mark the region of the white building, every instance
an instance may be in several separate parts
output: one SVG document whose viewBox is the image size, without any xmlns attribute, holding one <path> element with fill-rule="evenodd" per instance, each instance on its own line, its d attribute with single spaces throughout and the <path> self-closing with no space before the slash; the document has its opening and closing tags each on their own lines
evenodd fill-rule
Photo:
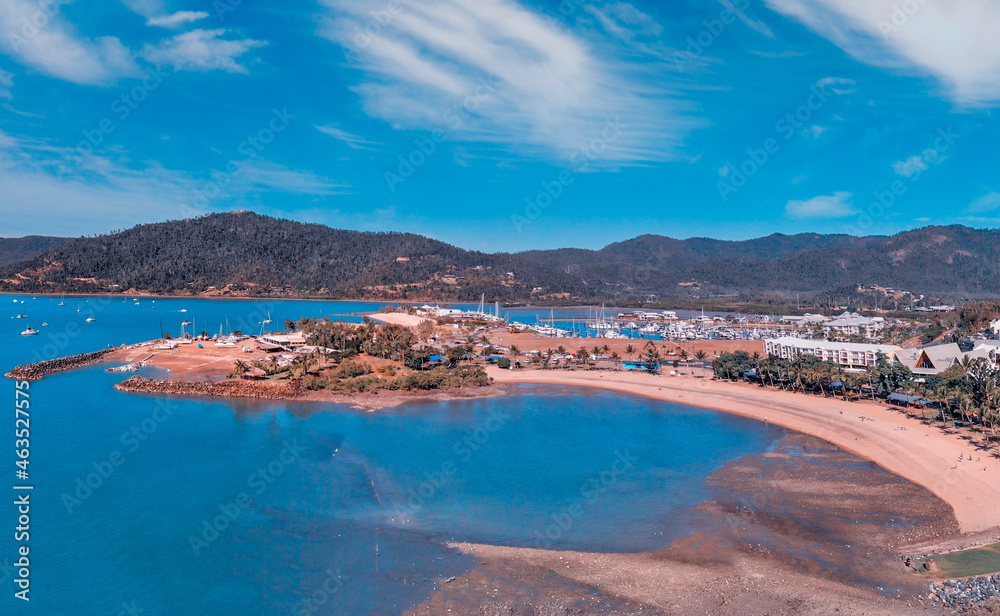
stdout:
<svg viewBox="0 0 1000 616">
<path fill-rule="evenodd" d="M 907 366 L 914 374 L 926 376 L 938 374 L 963 361 L 966 357 L 973 358 L 983 358 L 995 364 L 998 345 L 982 344 L 967 353 L 962 351 L 957 343 L 935 345 L 913 349 L 902 349 L 896 352 L 895 360 Z"/>
<path fill-rule="evenodd" d="M 807 313 L 802 316 L 789 315 L 789 316 L 781 316 L 780 321 L 792 324 L 801 327 L 808 327 L 825 323 L 831 319 L 822 315 Z"/>
<path fill-rule="evenodd" d="M 298 333 L 286 334 L 268 333 L 257 338 L 262 342 L 290 350 L 294 350 L 306 344 L 307 340 L 302 334 Z"/>
<path fill-rule="evenodd" d="M 855 313 L 846 312 L 833 320 L 828 322 L 823 325 L 823 332 L 829 335 L 832 331 L 845 335 L 862 335 L 868 338 L 875 337 L 885 326 L 885 320 L 881 317 L 868 318 Z"/>
<path fill-rule="evenodd" d="M 824 361 L 832 362 L 847 368 L 857 368 L 862 369 L 868 366 L 874 366 L 879 352 L 891 359 L 900 347 L 892 345 L 883 345 L 852 343 L 843 343 L 820 340 L 807 340 L 790 337 L 765 340 L 765 351 L 767 355 L 772 355 L 792 361 L 801 355 L 813 355 Z"/>
</svg>

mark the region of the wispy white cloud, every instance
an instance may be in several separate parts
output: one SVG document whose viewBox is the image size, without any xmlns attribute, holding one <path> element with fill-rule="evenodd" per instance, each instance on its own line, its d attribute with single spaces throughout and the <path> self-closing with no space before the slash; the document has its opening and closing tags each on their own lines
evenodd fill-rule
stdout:
<svg viewBox="0 0 1000 616">
<path fill-rule="evenodd" d="M 763 22 L 755 18 L 748 15 L 741 7 L 737 6 L 730 0 L 718 0 L 722 5 L 737 16 L 745 25 L 766 36 L 773 39 L 774 35 L 773 31 Z M 744 0 L 740 3 L 744 9 L 750 4 Z"/>
<path fill-rule="evenodd" d="M 966 211 L 971 214 L 980 214 L 994 211 L 1000 208 L 1000 193 L 995 191 L 991 191 L 970 203 Z"/>
<path fill-rule="evenodd" d="M 853 80 L 847 78 L 833 77 L 826 77 L 819 80 L 816 85 L 822 89 L 830 86 L 830 88 L 835 94 L 842 95 L 853 94 L 856 90 L 852 87 L 857 83 Z"/>
<path fill-rule="evenodd" d="M 318 197 L 342 194 L 348 185 L 312 173 L 258 160 L 241 163 L 240 171 L 209 202 L 197 199 L 213 181 L 184 172 L 165 168 L 155 162 L 135 163 L 126 152 L 115 149 L 83 156 L 68 148 L 51 145 L 47 142 L 16 137 L 0 131 L 0 184 L 5 188 L 0 193 L 0 211 L 31 211 L 33 216 L 9 216 L 0 222 L 0 236 L 22 235 L 33 233 L 72 235 L 107 231 L 109 219 L 117 225 L 129 225 L 156 220 L 184 218 L 203 213 L 244 207 L 246 202 L 275 192 Z"/>
<path fill-rule="evenodd" d="M 292 194 L 319 196 L 331 196 L 345 193 L 349 185 L 320 176 L 308 171 L 296 170 L 277 164 L 259 161 L 246 164 L 244 170 L 234 187 L 236 191 L 244 190 L 248 192 L 280 192 Z"/>
<path fill-rule="evenodd" d="M 176 70 L 204 71 L 221 70 L 234 73 L 248 74 L 247 68 L 238 63 L 237 59 L 244 55 L 252 49 L 266 46 L 267 42 L 252 39 L 232 40 L 221 38 L 228 33 L 225 29 L 204 30 L 199 29 L 177 35 L 154 45 L 146 44 L 141 53 L 143 58 L 159 66 L 173 66 Z"/>
<path fill-rule="evenodd" d="M 911 178 L 927 170 L 928 166 L 920 155 L 914 155 L 904 160 L 893 162 L 893 169 L 896 174 L 909 178 Z"/>
<path fill-rule="evenodd" d="M 168 28 L 175 28 L 209 17 L 209 13 L 197 11 L 182 11 L 162 16 L 150 17 L 147 21 L 147 25 Z"/>
<path fill-rule="evenodd" d="M 651 16 L 639 10 L 631 4 L 618 2 L 600 7 L 593 5 L 588 5 L 585 10 L 597 18 L 606 31 L 622 41 L 631 41 L 637 36 L 659 36 L 664 28 Z"/>
<path fill-rule="evenodd" d="M 10 90 L 13 86 L 13 74 L 0 69 L 0 98 L 10 99 L 12 95 Z"/>
<path fill-rule="evenodd" d="M 852 203 L 853 195 L 849 192 L 836 192 L 831 195 L 818 196 L 804 201 L 795 200 L 787 202 L 784 213 L 789 217 L 795 219 L 820 218 L 830 219 L 847 217 L 858 213 Z"/>
<path fill-rule="evenodd" d="M 209 13 L 201 11 L 181 11 L 170 13 L 165 0 L 122 0 L 123 4 L 131 10 L 147 19 L 147 25 L 173 29 L 208 17 Z"/>
<path fill-rule="evenodd" d="M 797 20 L 860 60 L 879 67 L 916 69 L 939 80 L 952 100 L 963 105 L 985 105 L 1000 101 L 1000 46 L 996 45 L 996 33 L 1000 28 L 1000 4 L 981 0 L 952 0 L 948 2 L 912 2 L 914 10 L 904 11 L 899 0 L 765 0 L 771 8 Z"/>
<path fill-rule="evenodd" d="M 552 21 L 512 0 L 399 0 L 397 11 L 382 10 L 380 24 L 371 12 L 371 4 L 363 0 L 321 0 L 330 9 L 318 33 L 346 48 L 351 63 L 365 75 L 354 90 L 361 95 L 366 112 L 404 129 L 445 129 L 453 140 L 502 142 L 527 154 L 565 160 L 605 138 L 594 159 L 613 165 L 675 158 L 684 135 L 697 123 L 682 113 L 680 101 L 665 93 L 657 80 L 614 61 L 596 57 L 593 46 Z M 608 139 L 608 125 L 617 119 L 626 127 L 615 139 Z M 650 31 L 654 26 L 645 22 L 637 27 Z M 639 18 L 622 8 L 618 14 Z"/>
<path fill-rule="evenodd" d="M 91 39 L 81 36 L 60 12 L 58 2 L 34 2 L 30 0 L 2 0 L 0 7 L 0 49 L 22 63 L 50 76 L 80 84 L 110 84 L 123 77 L 136 76 L 141 72 L 134 61 L 132 52 L 124 46 L 118 38 L 108 36 Z"/>
<path fill-rule="evenodd" d="M 801 57 L 809 54 L 807 52 L 801 51 L 787 50 L 778 52 L 751 50 L 751 53 L 763 57 L 771 59 L 785 59 Z"/>
<path fill-rule="evenodd" d="M 352 149 L 362 149 L 367 150 L 376 149 L 371 146 L 384 145 L 380 143 L 368 140 L 364 138 L 350 133 L 334 126 L 316 126 L 315 128 L 321 132 L 345 143 Z"/>
</svg>

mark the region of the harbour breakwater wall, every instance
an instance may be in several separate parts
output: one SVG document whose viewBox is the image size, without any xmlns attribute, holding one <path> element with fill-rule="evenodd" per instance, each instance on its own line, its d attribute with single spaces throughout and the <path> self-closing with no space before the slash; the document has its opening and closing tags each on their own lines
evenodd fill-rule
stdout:
<svg viewBox="0 0 1000 616">
<path fill-rule="evenodd" d="M 102 350 L 59 358 L 18 366 L 6 373 L 5 377 L 17 380 L 37 381 L 49 374 L 102 362 L 106 357 L 117 349 L 109 348 Z"/>
<path fill-rule="evenodd" d="M 162 394 L 221 397 L 267 399 L 275 400 L 301 397 L 303 390 L 297 381 L 276 384 L 237 380 L 215 381 L 188 381 L 156 380 L 138 376 L 134 376 L 114 386 L 117 390 L 129 393 Z"/>
<path fill-rule="evenodd" d="M 986 603 L 990 601 L 1000 601 L 1000 574 L 993 574 L 958 580 L 950 580 L 930 584 L 931 597 L 952 608 L 963 608 Z"/>
</svg>

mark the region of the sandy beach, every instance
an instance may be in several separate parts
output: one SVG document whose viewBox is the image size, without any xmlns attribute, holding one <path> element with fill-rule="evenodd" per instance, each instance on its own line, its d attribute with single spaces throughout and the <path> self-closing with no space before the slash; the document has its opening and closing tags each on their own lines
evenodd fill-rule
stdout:
<svg viewBox="0 0 1000 616">
<path fill-rule="evenodd" d="M 976 448 L 962 437 L 925 424 L 897 409 L 868 402 L 846 402 L 836 399 L 763 388 L 746 384 L 721 382 L 705 378 L 602 371 L 523 370 L 517 371 L 492 368 L 487 372 L 499 383 L 529 383 L 598 388 L 722 411 L 766 421 L 825 440 L 869 460 L 898 475 L 927 489 L 952 507 L 963 533 L 977 533 L 1000 527 L 1000 459 Z"/>
<path fill-rule="evenodd" d="M 365 315 L 377 322 L 391 324 L 395 324 L 410 327 L 418 327 L 422 322 L 430 320 L 427 318 L 400 312 L 393 312 L 389 313 L 382 312 L 378 313 L 373 313 Z"/>
</svg>

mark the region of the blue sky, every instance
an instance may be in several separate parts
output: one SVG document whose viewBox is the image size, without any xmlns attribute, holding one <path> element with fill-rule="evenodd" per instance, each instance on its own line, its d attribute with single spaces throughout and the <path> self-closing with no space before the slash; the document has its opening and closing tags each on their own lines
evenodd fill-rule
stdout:
<svg viewBox="0 0 1000 616">
<path fill-rule="evenodd" d="M 887 234 L 931 224 L 1000 225 L 1000 180 L 996 179 L 998 127 L 991 114 L 1000 98 L 1000 50 L 992 35 L 1000 26 L 1000 4 L 968 0 L 716 0 L 661 2 L 466 0 L 307 0 L 288 6 L 261 0 L 120 0 L 2 0 L 0 15 L 0 236 L 90 234 L 217 211 L 242 210 L 351 229 L 417 232 L 469 248 L 491 251 L 570 246 L 596 247 L 648 233 L 742 239 L 778 232 Z"/>
</svg>

